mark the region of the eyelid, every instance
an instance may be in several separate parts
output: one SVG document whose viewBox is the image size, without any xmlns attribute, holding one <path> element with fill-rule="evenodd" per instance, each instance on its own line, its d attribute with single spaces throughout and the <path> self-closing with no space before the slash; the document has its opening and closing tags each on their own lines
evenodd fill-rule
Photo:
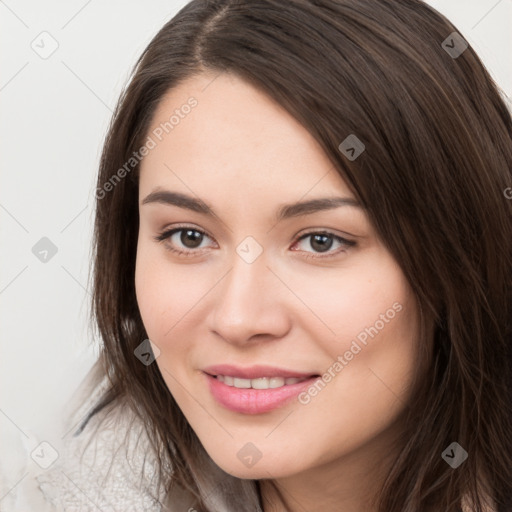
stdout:
<svg viewBox="0 0 512 512">
<path fill-rule="evenodd" d="M 292 247 L 309 236 L 314 235 L 326 235 L 331 237 L 340 243 L 342 247 L 335 250 L 329 250 L 324 253 L 313 252 L 309 251 L 296 251 L 305 253 L 305 258 L 314 258 L 318 260 L 324 259 L 333 258 L 346 251 L 350 248 L 357 245 L 357 242 L 349 239 L 337 234 L 330 230 L 325 228 L 314 228 L 302 234 L 297 236 L 295 241 Z"/>
<path fill-rule="evenodd" d="M 206 236 L 212 240 L 214 240 L 214 238 L 208 234 L 208 232 L 203 229 L 190 224 L 177 224 L 172 227 L 161 230 L 157 235 L 153 237 L 157 242 L 163 242 L 168 239 L 172 236 L 177 232 L 182 231 L 189 229 L 200 233 Z M 198 250 L 188 249 L 189 252 L 198 252 Z"/>
<path fill-rule="evenodd" d="M 292 247 L 309 236 L 314 235 L 326 235 L 332 237 L 345 247 L 334 251 L 327 250 L 325 254 L 306 251 L 300 251 L 294 250 L 294 252 L 301 252 L 306 254 L 305 258 L 313 258 L 318 259 L 334 257 L 341 253 L 345 252 L 349 248 L 357 245 L 356 241 L 348 239 L 325 228 L 311 228 L 306 232 L 295 236 Z M 153 237 L 159 243 L 163 242 L 171 237 L 177 232 L 183 231 L 188 229 L 199 232 L 212 240 L 215 240 L 203 229 L 190 224 L 178 224 L 170 228 L 162 230 L 158 235 Z M 168 251 L 187 256 L 199 255 L 206 248 L 186 249 L 180 249 L 165 247 Z"/>
</svg>

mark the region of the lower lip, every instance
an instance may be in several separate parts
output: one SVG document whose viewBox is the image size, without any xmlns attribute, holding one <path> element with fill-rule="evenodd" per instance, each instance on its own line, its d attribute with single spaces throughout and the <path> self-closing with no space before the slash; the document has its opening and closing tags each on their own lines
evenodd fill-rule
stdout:
<svg viewBox="0 0 512 512">
<path fill-rule="evenodd" d="M 312 384 L 319 377 L 312 377 L 303 381 L 291 385 L 287 385 L 277 388 L 260 390 L 249 388 L 242 389 L 227 385 L 209 374 L 205 374 L 211 392 L 214 398 L 223 406 L 233 411 L 245 414 L 258 414 L 268 412 L 283 406 L 295 398 L 304 389 Z"/>
</svg>

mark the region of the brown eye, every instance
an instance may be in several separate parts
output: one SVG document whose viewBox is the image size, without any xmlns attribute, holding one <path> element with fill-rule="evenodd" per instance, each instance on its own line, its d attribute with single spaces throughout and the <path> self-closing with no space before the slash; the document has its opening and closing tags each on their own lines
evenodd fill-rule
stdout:
<svg viewBox="0 0 512 512">
<path fill-rule="evenodd" d="M 204 231 L 191 227 L 176 227 L 178 228 L 169 229 L 154 237 L 155 240 L 159 242 L 165 242 L 165 248 L 172 252 L 183 255 L 193 255 L 200 252 L 195 249 L 202 249 L 201 245 L 206 238 L 210 238 Z"/>
<path fill-rule="evenodd" d="M 312 248 L 319 252 L 324 252 L 329 250 L 333 244 L 333 239 L 332 235 L 316 234 L 311 237 L 310 244 Z"/>
<path fill-rule="evenodd" d="M 298 245 L 300 251 L 305 253 L 305 258 L 325 258 L 339 255 L 337 254 L 344 253 L 349 248 L 356 245 L 356 241 L 351 241 L 333 233 L 327 232 L 310 232 L 300 237 L 295 245 Z M 337 244 L 339 246 L 332 250 L 333 244 Z M 309 243 L 303 242 L 307 239 L 309 239 Z M 320 253 L 326 253 L 325 256 Z M 313 251 L 307 250 L 308 249 L 313 249 Z M 302 243 L 302 248 L 299 247 Z"/>
<path fill-rule="evenodd" d="M 185 247 L 190 248 L 197 248 L 201 244 L 203 237 L 203 233 L 194 229 L 181 229 L 180 241 Z"/>
</svg>

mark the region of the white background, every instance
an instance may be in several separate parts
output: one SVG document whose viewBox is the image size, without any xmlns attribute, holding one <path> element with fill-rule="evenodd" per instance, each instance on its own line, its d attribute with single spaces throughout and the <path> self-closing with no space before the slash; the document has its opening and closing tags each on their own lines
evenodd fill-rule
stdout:
<svg viewBox="0 0 512 512">
<path fill-rule="evenodd" d="M 51 440 L 52 428 L 63 404 L 89 369 L 95 359 L 98 344 L 87 327 L 90 297 L 89 274 L 95 181 L 101 146 L 117 98 L 138 56 L 156 33 L 186 2 L 177 0 L 125 1 L 74 0 L 65 2 L 47 1 L 0 0 L 0 40 L 2 50 L 0 68 L 0 133 L 1 153 L 0 217 L 1 249 L 0 284 L 0 454 L 0 510 L 10 499 L 2 500 L 23 476 L 32 461 L 25 454 L 43 440 Z M 430 0 L 430 4 L 448 17 L 480 55 L 495 80 L 508 96 L 512 96 L 512 0 Z M 42 59 L 30 46 L 45 30 L 58 42 L 58 48 L 48 59 Z M 43 237 L 48 237 L 57 247 L 58 253 L 45 264 L 35 257 L 31 248 Z"/>
</svg>

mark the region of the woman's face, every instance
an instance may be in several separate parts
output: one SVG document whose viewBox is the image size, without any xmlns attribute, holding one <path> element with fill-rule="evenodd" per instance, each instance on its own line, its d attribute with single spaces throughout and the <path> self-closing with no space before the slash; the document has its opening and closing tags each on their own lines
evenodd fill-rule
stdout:
<svg viewBox="0 0 512 512">
<path fill-rule="evenodd" d="M 412 381 L 418 367 L 417 304 L 401 269 L 378 238 L 365 213 L 318 144 L 304 127 L 264 94 L 232 75 L 199 75 L 175 88 L 161 101 L 148 133 L 147 153 L 141 164 L 139 203 L 140 221 L 135 279 L 138 304 L 149 339 L 158 347 L 156 361 L 166 384 L 211 458 L 228 473 L 244 478 L 285 477 L 363 455 L 371 446 L 374 456 L 397 427 L 397 419 L 410 396 Z M 340 143 L 350 134 L 340 133 Z"/>
</svg>

